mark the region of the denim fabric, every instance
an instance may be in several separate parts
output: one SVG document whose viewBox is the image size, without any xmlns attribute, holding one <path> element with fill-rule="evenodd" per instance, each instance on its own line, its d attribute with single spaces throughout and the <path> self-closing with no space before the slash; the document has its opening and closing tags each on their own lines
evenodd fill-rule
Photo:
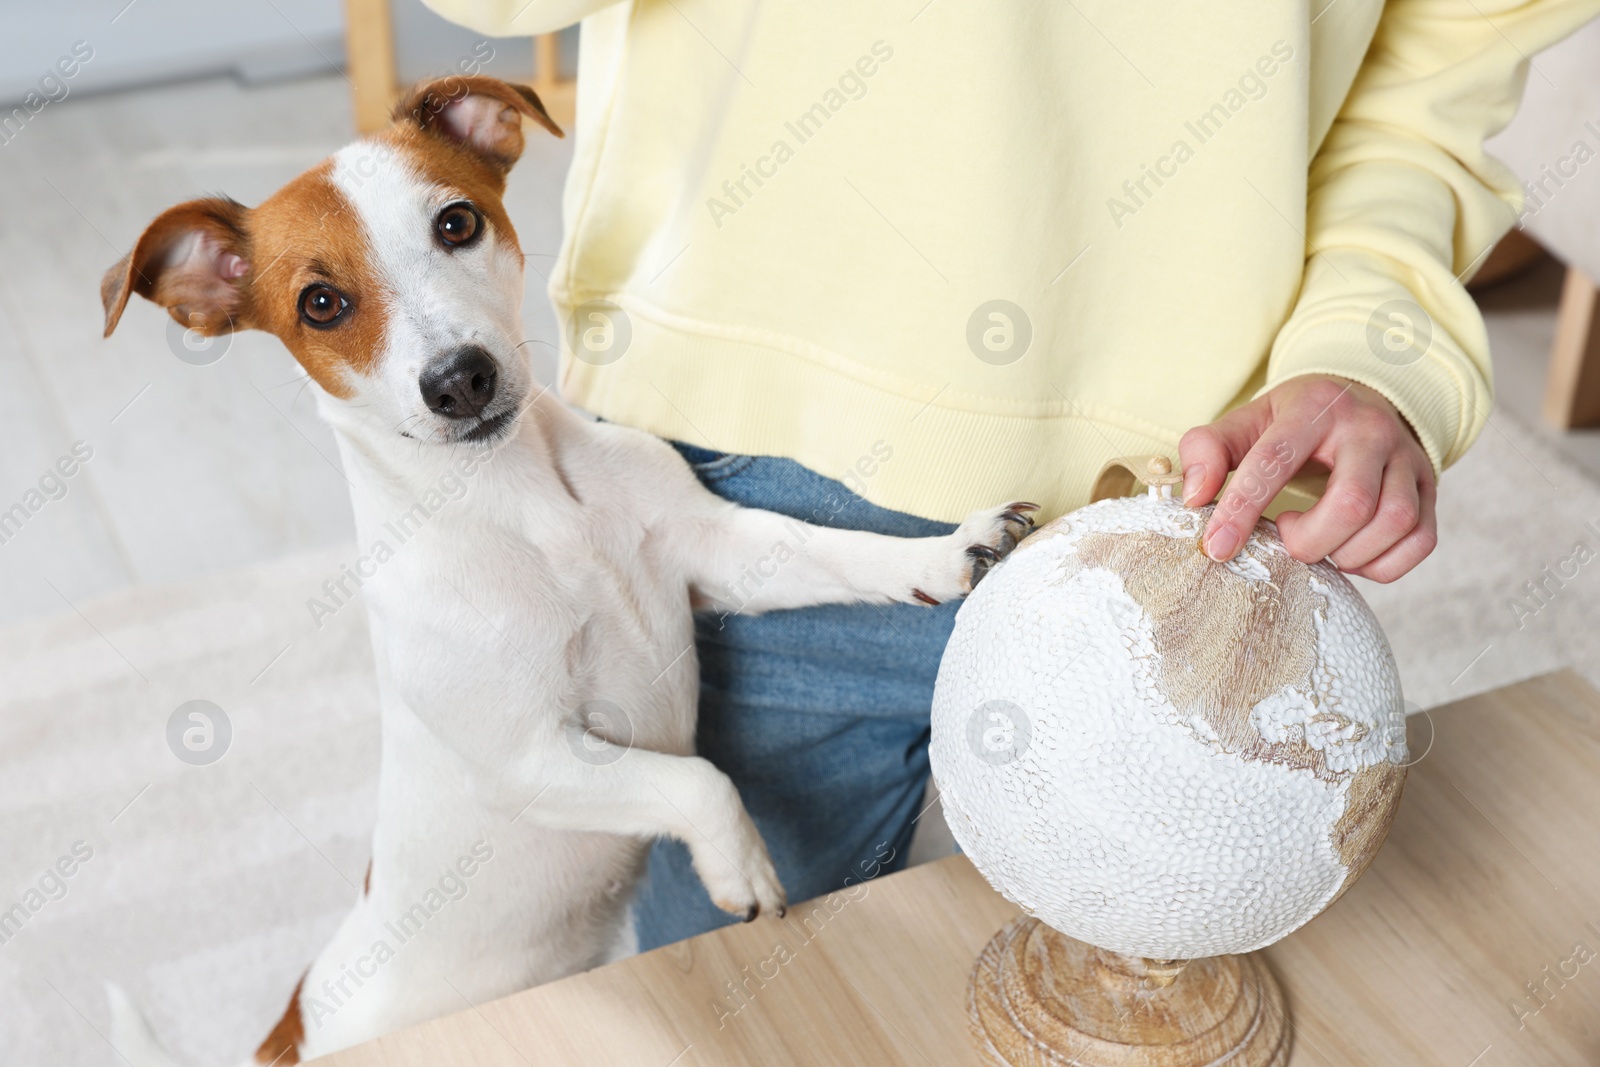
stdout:
<svg viewBox="0 0 1600 1067">
<path fill-rule="evenodd" d="M 929 714 L 936 671 L 959 604 L 936 607 L 843 605 L 798 609 L 761 615 L 700 616 L 695 627 L 701 675 L 697 751 L 731 776 L 766 843 L 790 900 L 798 902 L 903 866 L 929 775 Z M 788 459 L 725 454 L 677 443 L 705 486 L 725 499 L 824 526 L 904 536 L 947 535 L 955 526 L 889 510 L 868 503 L 837 480 L 825 478 Z M 681 842 L 658 841 L 634 907 L 641 950 L 652 948 L 737 921 L 711 904 Z"/>
</svg>

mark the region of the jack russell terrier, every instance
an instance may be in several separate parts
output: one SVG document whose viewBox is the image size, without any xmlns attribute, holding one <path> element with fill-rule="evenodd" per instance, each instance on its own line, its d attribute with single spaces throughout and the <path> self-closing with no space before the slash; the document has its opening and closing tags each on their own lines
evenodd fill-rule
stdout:
<svg viewBox="0 0 1600 1067">
<path fill-rule="evenodd" d="M 707 491 L 672 446 L 642 431 L 588 420 L 538 391 L 520 346 L 524 257 L 501 201 L 508 172 L 524 150 L 523 117 L 561 135 L 533 91 L 479 75 L 423 83 L 398 108 L 392 129 L 348 146 L 251 209 L 227 199 L 190 200 L 159 215 L 102 283 L 108 336 L 135 292 L 204 335 L 254 327 L 277 335 L 316 384 L 320 412 L 334 430 L 352 492 L 359 544 L 382 540 L 382 529 L 464 474 L 470 487 L 435 513 L 364 584 L 376 657 L 383 729 L 378 814 L 366 884 L 356 906 L 302 978 L 282 1019 L 254 1055 L 258 1064 L 290 1065 L 453 1011 L 596 966 L 629 951 L 628 902 L 655 834 L 684 840 L 713 901 L 735 916 L 784 915 L 786 895 L 731 779 L 693 752 L 698 687 L 692 611 L 760 612 L 828 603 L 934 603 L 960 597 L 1033 526 L 1022 501 L 975 513 L 948 536 L 910 539 L 818 527 L 724 501 Z M 170 1064 L 123 993 L 111 989 L 115 1045 L 134 1067 Z M 749 567 L 786 544 L 793 554 L 751 587 Z"/>
</svg>

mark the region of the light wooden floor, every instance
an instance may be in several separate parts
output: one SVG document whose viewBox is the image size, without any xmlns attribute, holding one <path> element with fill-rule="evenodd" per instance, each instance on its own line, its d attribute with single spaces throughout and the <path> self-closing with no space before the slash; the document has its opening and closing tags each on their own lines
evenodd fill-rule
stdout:
<svg viewBox="0 0 1600 1067">
<path fill-rule="evenodd" d="M 349 86 L 337 75 L 246 90 L 223 78 L 53 104 L 0 150 L 0 182 L 7 204 L 0 216 L 0 512 L 17 502 L 76 440 L 93 447 L 93 459 L 0 550 L 0 624 L 62 611 L 129 584 L 167 584 L 349 539 L 352 532 L 348 498 L 331 437 L 318 419 L 298 368 L 273 337 L 240 333 L 218 363 L 197 367 L 178 360 L 169 347 L 165 315 L 144 301 L 133 301 L 114 338 L 102 341 L 98 280 L 156 213 L 189 196 L 224 193 L 251 205 L 350 139 Z M 530 151 L 513 176 L 507 202 L 529 259 L 525 321 L 529 337 L 555 341 L 543 279 L 559 241 L 559 193 L 571 143 L 530 137 Z M 549 344 L 531 346 L 541 375 L 552 373 Z"/>
</svg>

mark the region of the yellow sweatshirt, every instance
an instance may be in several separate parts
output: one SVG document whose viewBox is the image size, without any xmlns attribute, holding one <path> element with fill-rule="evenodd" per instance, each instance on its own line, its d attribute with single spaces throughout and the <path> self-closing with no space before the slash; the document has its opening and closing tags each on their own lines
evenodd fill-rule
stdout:
<svg viewBox="0 0 1600 1067">
<path fill-rule="evenodd" d="M 1033 498 L 1051 515 L 1082 505 L 1103 462 L 1120 454 L 1175 451 L 1180 434 L 1294 375 L 1334 374 L 1383 392 L 1411 423 L 1438 469 L 1460 457 L 1491 408 L 1489 351 L 1481 318 L 1461 284 L 1518 215 L 1519 184 L 1481 145 L 1513 116 L 1531 57 L 1600 12 L 1600 0 L 1328 0 L 1181 5 L 1165 0 L 766 0 L 427 0 L 441 14 L 491 35 L 534 34 L 582 20 L 575 153 L 564 199 L 565 238 L 548 290 L 567 332 L 559 385 L 569 401 L 611 420 L 722 451 L 788 456 L 885 506 L 951 522 L 999 500 Z"/>
</svg>

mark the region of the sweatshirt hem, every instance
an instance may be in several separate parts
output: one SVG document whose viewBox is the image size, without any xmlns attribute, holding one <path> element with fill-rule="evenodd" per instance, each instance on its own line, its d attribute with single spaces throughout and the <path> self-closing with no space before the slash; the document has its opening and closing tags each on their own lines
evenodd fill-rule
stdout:
<svg viewBox="0 0 1600 1067">
<path fill-rule="evenodd" d="M 909 397 L 870 380 L 846 359 L 799 341 L 733 327 L 685 330 L 658 320 L 671 317 L 625 294 L 608 297 L 628 314 L 630 338 L 626 349 L 608 363 L 575 358 L 570 336 L 564 334 L 560 387 L 565 400 L 606 419 L 721 452 L 788 457 L 825 476 L 838 478 L 859 495 L 877 505 L 939 521 L 959 522 L 974 510 L 1020 499 L 1036 501 L 1048 518 L 1085 505 L 1095 476 L 1107 460 L 1123 455 L 1155 451 L 1176 458 L 1179 432 L 1091 401 L 1024 404 L 982 397 L 995 407 L 1033 408 L 1025 411 L 981 410 L 950 404 L 966 395 L 950 386 Z M 571 316 L 563 294 L 552 292 L 561 319 Z"/>
</svg>

